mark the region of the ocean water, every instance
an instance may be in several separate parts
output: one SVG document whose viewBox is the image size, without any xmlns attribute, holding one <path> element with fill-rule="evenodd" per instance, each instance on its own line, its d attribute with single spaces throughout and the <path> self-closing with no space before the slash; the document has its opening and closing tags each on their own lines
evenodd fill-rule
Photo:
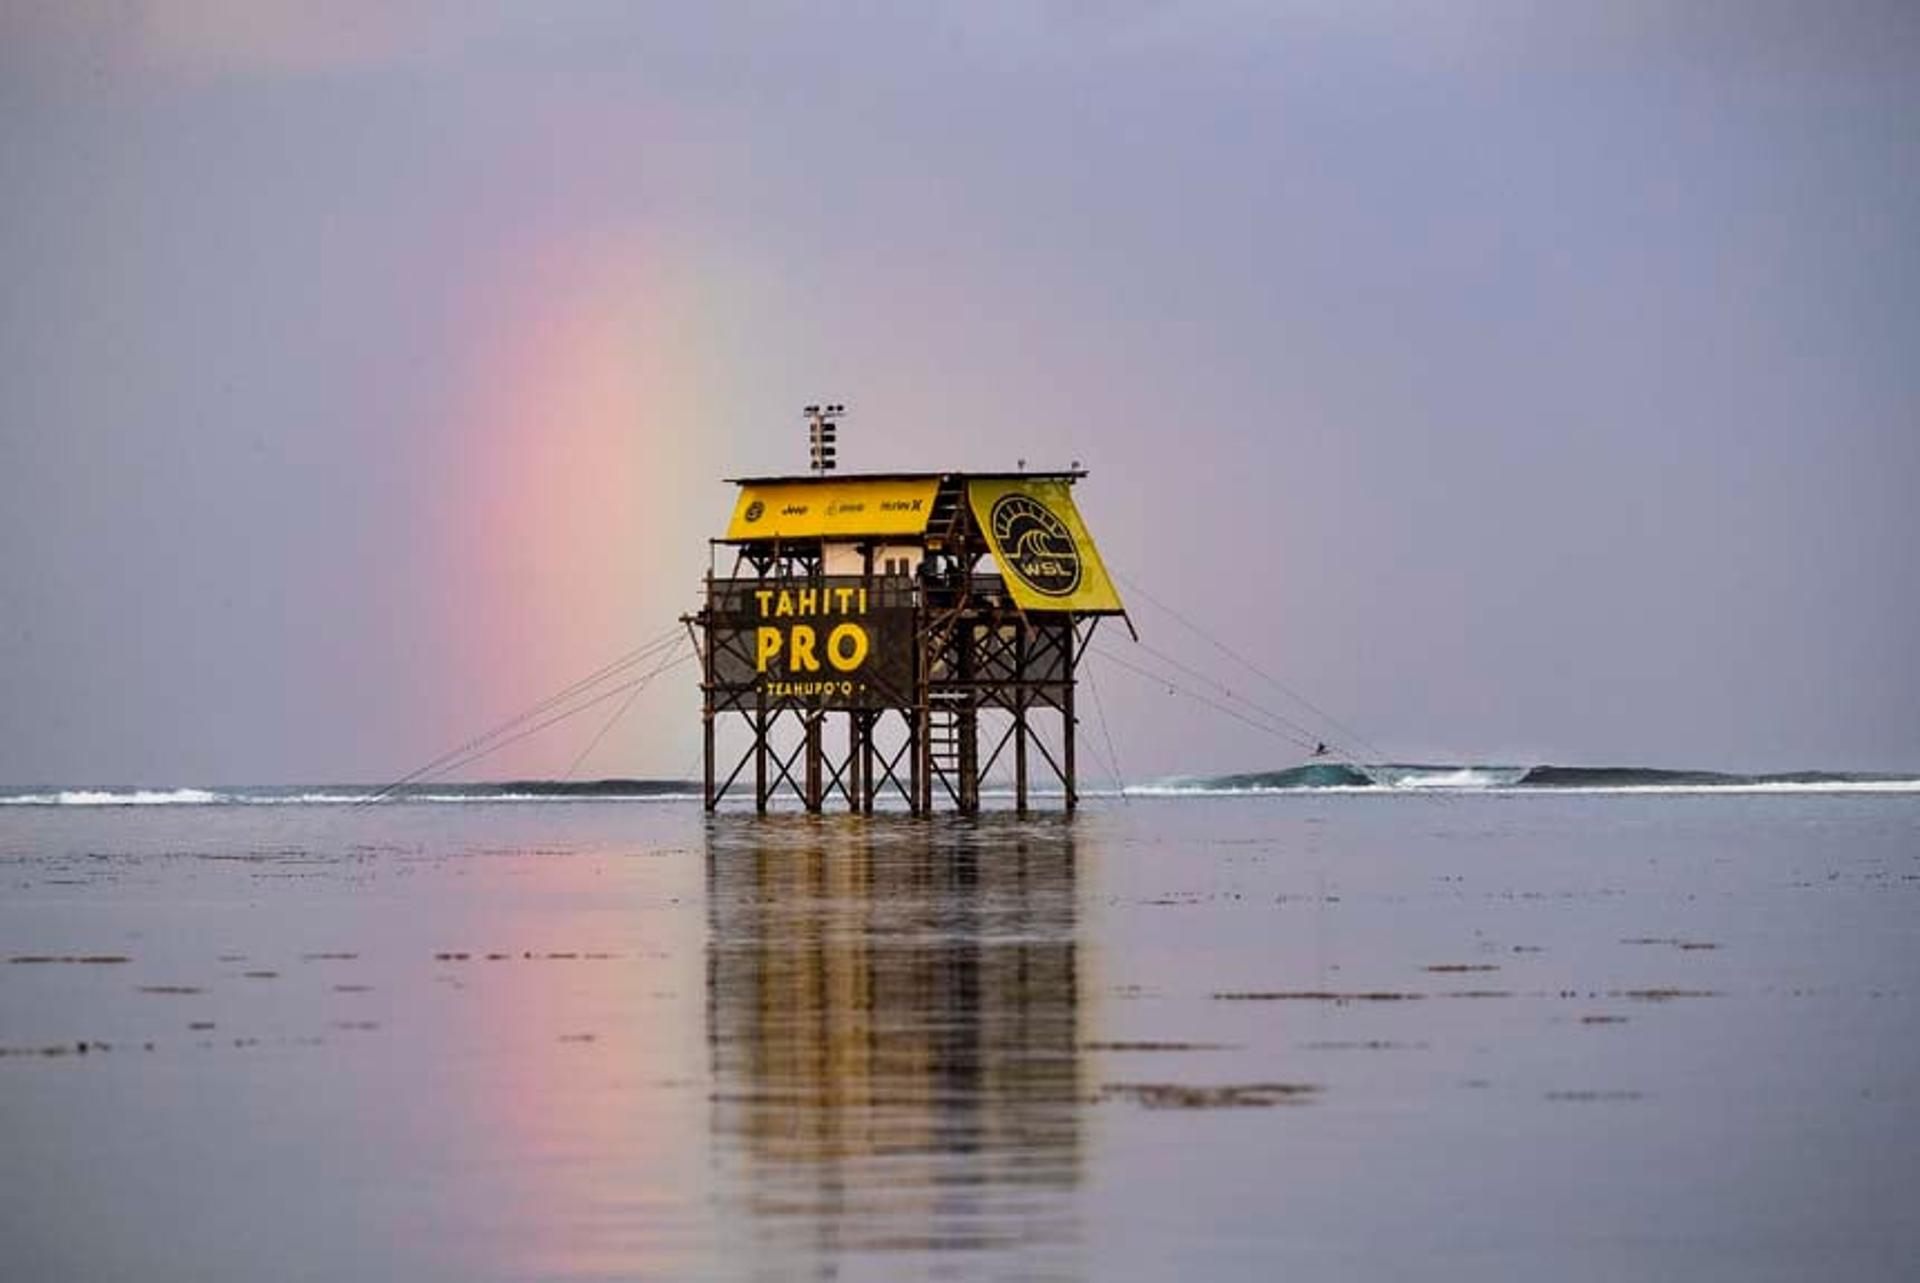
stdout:
<svg viewBox="0 0 1920 1283">
<path fill-rule="evenodd" d="M 1095 798 L 1076 818 L 708 817 L 672 790 L 554 799 L 507 788 L 360 807 L 316 800 L 349 790 L 18 790 L 0 815 L 0 1243 L 9 1279 L 414 1279 L 1913 1278 L 1920 1249 L 1920 794 L 1878 782 L 1594 783 L 1550 789 L 1485 775 L 1397 788 L 1205 781 L 1163 797 Z"/>
</svg>

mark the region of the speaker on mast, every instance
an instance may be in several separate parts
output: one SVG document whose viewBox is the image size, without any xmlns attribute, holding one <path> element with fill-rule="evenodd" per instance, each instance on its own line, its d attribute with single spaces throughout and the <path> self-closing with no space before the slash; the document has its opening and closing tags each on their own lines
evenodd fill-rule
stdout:
<svg viewBox="0 0 1920 1283">
<path fill-rule="evenodd" d="M 805 406 L 804 412 L 809 424 L 810 450 L 810 468 L 821 475 L 836 468 L 836 445 L 837 419 L 847 412 L 843 403 Z"/>
</svg>

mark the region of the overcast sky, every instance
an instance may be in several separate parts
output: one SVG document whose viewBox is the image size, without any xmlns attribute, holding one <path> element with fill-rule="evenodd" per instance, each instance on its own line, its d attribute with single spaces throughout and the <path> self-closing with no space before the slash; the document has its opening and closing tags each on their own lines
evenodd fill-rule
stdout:
<svg viewBox="0 0 1920 1283">
<path fill-rule="evenodd" d="M 1080 503 L 1110 563 L 1401 759 L 1920 769 L 1920 9 L 1902 3 L 702 5 L 8 1 L 0 26 L 0 784 L 270 782 L 390 779 L 660 631 L 687 607 L 732 498 L 721 477 L 804 467 L 803 403 L 846 401 L 846 467 L 1089 466 Z M 1094 676 L 1126 776 L 1288 766 L 1295 750 L 1095 659 Z M 591 775 L 683 774 L 694 764 L 697 695 L 686 675 L 642 699 L 582 766 Z M 594 728 L 575 723 L 517 746 L 474 774 L 560 774 Z M 1225 671 L 1217 656 L 1137 596 L 1137 622 L 1156 648 Z"/>
</svg>

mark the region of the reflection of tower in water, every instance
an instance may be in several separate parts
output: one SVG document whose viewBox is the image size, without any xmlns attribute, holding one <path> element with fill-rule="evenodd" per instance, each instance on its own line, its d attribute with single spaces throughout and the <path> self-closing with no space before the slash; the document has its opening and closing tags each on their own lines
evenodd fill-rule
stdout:
<svg viewBox="0 0 1920 1283">
<path fill-rule="evenodd" d="M 868 819 L 715 820 L 709 830 L 708 1034 L 713 1063 L 715 1147 L 723 1161 L 722 1199 L 740 1198 L 753 1215 L 755 1230 L 785 1251 L 806 1243 L 835 1251 L 1024 1248 L 1066 1238 L 1066 1198 L 1079 1178 L 1079 1081 L 1074 858 L 1070 821 L 934 824 Z"/>
</svg>

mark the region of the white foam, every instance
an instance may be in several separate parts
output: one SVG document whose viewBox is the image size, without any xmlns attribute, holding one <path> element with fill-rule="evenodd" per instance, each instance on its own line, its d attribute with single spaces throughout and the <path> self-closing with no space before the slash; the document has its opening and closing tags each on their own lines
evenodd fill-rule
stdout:
<svg viewBox="0 0 1920 1283">
<path fill-rule="evenodd" d="M 1722 783 L 1695 783 L 1536 787 L 1497 791 L 1528 795 L 1624 795 L 1647 794 L 1704 795 L 1827 794 L 1920 794 L 1920 778 L 1885 780 L 1787 781 L 1761 781 Z"/>
<path fill-rule="evenodd" d="M 309 793 L 293 795 L 258 795 L 237 797 L 232 800 L 248 805 L 347 805 L 367 800 L 372 793 Z"/>
<path fill-rule="evenodd" d="M 1227 787 L 1165 783 L 1129 786 L 1124 792 L 1131 797 L 1270 797 L 1335 795 L 1381 797 L 1450 791 L 1513 797 L 1618 796 L 1627 795 L 1674 796 L 1846 795 L 1851 794 L 1920 795 L 1920 778 L 1888 780 L 1826 781 L 1764 781 L 1741 783 L 1681 783 L 1568 786 L 1523 786 L 1515 784 L 1398 785 L 1255 786 Z"/>
<path fill-rule="evenodd" d="M 0 805 L 32 806 L 114 807 L 163 805 L 316 806 L 345 806 L 371 802 L 394 804 L 578 803 L 679 802 L 701 800 L 696 792 L 625 794 L 462 793 L 400 793 L 381 795 L 368 791 L 273 794 L 223 793 L 205 789 L 183 788 L 168 790 L 73 789 L 55 792 L 0 795 Z"/>
<path fill-rule="evenodd" d="M 519 792 L 483 793 L 434 793 L 403 791 L 384 794 L 369 790 L 364 792 L 239 795 L 220 800 L 248 806 L 280 806 L 311 805 L 320 806 L 441 804 L 538 803 L 615 803 L 700 800 L 700 794 L 689 792 L 614 794 L 558 794 Z"/>
<path fill-rule="evenodd" d="M 1181 798 L 1186 797 L 1277 797 L 1303 795 L 1351 795 L 1379 797 L 1394 791 L 1378 785 L 1350 785 L 1298 786 L 1247 785 L 1231 787 L 1158 783 L 1126 786 L 1124 794 L 1129 797 Z"/>
<path fill-rule="evenodd" d="M 221 803 L 230 799 L 207 790 L 184 788 L 169 790 L 64 790 L 56 793 L 12 795 L 0 798 L 0 804 L 15 805 L 111 806 L 159 805 L 205 805 Z"/>
<path fill-rule="evenodd" d="M 1398 789 L 1468 789 L 1479 790 L 1508 787 L 1519 783 L 1529 771 L 1528 767 L 1462 767 L 1439 769 L 1362 765 L 1357 768 L 1377 785 Z"/>
<path fill-rule="evenodd" d="M 592 794 L 502 793 L 468 794 L 438 794 L 418 793 L 390 794 L 379 799 L 380 804 L 440 803 L 449 804 L 477 804 L 503 802 L 572 803 L 622 803 L 668 801 L 700 801 L 700 793 Z M 336 800 L 352 802 L 366 800 L 363 796 Z"/>
<path fill-rule="evenodd" d="M 1368 785 L 1281 786 L 1253 785 L 1226 787 L 1175 779 L 1114 789 L 1110 786 L 1082 789 L 1081 797 L 1215 798 L 1339 795 L 1372 796 L 1460 793 L 1522 797 L 1623 796 L 1920 795 L 1920 778 L 1845 780 L 1542 786 L 1519 785 L 1522 768 L 1462 768 L 1438 772 L 1370 768 L 1368 773 L 1380 772 L 1376 783 Z M 113 807 L 234 804 L 251 806 L 354 805 L 373 799 L 371 792 L 319 792 L 281 795 L 226 794 L 204 789 L 81 789 L 0 796 L 0 806 Z M 406 793 L 381 797 L 378 804 L 593 803 L 683 803 L 701 800 L 699 793 L 671 792 L 623 795 L 566 795 L 523 793 Z M 997 797 L 1011 794 L 998 786 L 985 791 Z"/>
</svg>

